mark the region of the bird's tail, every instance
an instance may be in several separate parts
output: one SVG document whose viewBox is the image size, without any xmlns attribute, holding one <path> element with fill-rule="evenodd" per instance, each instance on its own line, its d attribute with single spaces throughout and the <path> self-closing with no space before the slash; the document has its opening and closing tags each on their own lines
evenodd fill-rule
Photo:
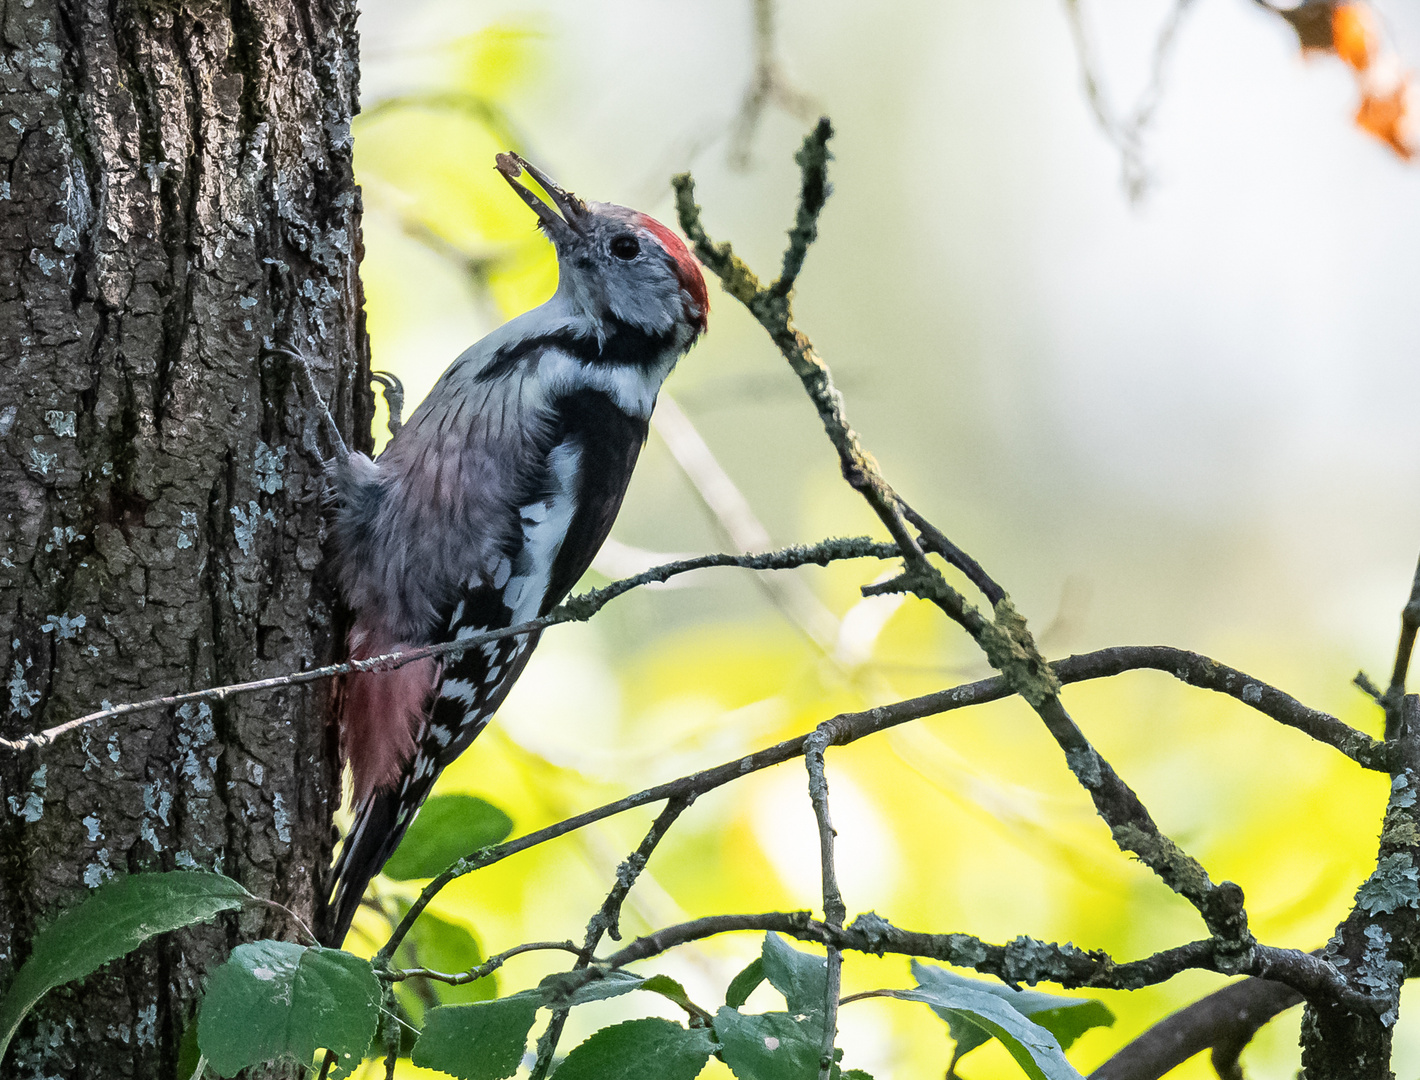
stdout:
<svg viewBox="0 0 1420 1080">
<path fill-rule="evenodd" d="M 406 767 L 417 754 L 416 733 L 422 728 L 442 672 L 438 660 L 424 659 L 391 671 L 354 673 L 342 680 L 339 723 L 342 758 L 351 765 L 355 819 L 336 864 L 334 892 L 329 905 L 323 943 L 337 947 L 345 936 L 368 883 L 378 873 L 406 831 L 438 773 L 435 768 L 415 777 Z M 360 622 L 350 631 L 349 654 L 354 660 L 412 649 L 378 627 Z"/>
<path fill-rule="evenodd" d="M 397 788 L 374 791 L 357 805 L 355 819 L 334 867 L 335 881 L 321 943 L 329 947 L 339 947 L 347 934 L 370 880 L 378 873 L 395 850 L 417 813 L 404 812 L 410 803 L 411 793 Z M 419 806 L 435 778 L 431 776 L 425 781 L 415 781 L 426 789 L 413 794 L 413 805 Z"/>
</svg>

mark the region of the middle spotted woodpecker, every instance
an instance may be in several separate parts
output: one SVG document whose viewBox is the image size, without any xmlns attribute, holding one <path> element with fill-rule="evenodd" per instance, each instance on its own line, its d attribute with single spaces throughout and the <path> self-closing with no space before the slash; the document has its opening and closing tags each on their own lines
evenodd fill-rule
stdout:
<svg viewBox="0 0 1420 1080">
<path fill-rule="evenodd" d="M 663 224 L 623 206 L 582 201 L 515 154 L 499 154 L 496 168 L 537 216 L 559 259 L 559 283 L 553 298 L 482 339 L 457 358 L 376 460 L 351 453 L 334 467 L 337 509 L 333 532 L 339 585 L 355 617 L 348 647 L 352 658 L 365 658 L 515 625 L 549 613 L 586 571 L 616 518 L 663 380 L 707 326 L 708 298 L 703 276 L 683 242 Z M 352 770 L 354 821 L 339 856 L 325 940 L 340 944 L 369 881 L 389 858 L 444 768 L 469 746 L 505 698 L 538 642 L 536 633 L 489 642 L 446 660 L 418 660 L 394 671 L 349 675 L 342 696 L 339 742 Z M 550 205 L 517 180 L 526 173 L 546 192 Z"/>
</svg>

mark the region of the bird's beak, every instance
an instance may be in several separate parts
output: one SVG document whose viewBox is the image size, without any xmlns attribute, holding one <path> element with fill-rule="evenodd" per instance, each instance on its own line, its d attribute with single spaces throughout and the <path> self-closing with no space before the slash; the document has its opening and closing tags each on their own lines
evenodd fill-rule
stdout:
<svg viewBox="0 0 1420 1080">
<path fill-rule="evenodd" d="M 585 236 L 583 221 L 586 214 L 586 204 L 574 194 L 565 190 L 543 172 L 515 153 L 508 152 L 496 154 L 496 168 L 509 184 L 537 215 L 543 227 L 554 241 L 560 238 L 573 239 L 568 230 L 579 238 Z M 516 179 L 525 172 L 531 176 L 550 198 L 553 204 L 552 208 Z"/>
</svg>

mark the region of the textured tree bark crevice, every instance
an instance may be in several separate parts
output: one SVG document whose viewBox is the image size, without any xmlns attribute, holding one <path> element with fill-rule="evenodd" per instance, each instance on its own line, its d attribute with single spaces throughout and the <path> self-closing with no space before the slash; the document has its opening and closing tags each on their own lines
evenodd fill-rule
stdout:
<svg viewBox="0 0 1420 1080">
<path fill-rule="evenodd" d="M 320 427 L 311 401 L 284 358 L 263 356 L 264 346 L 286 342 L 307 351 L 340 426 L 367 446 L 372 407 L 359 275 L 360 206 L 351 168 L 350 118 L 356 106 L 355 5 L 344 0 L 165 3 L 161 0 L 0 0 L 0 642 L 0 731 L 19 736 L 111 702 L 302 669 L 335 658 L 343 633 L 324 563 Z M 114 873 L 199 867 L 221 870 L 313 923 L 319 914 L 339 783 L 326 715 L 329 687 L 321 685 L 135 717 L 78 732 L 41 751 L 0 758 L 0 987 L 26 957 L 36 928 Z M 295 934 L 288 918 L 260 909 L 161 941 L 44 1000 L 0 1066 L 4 1076 L 172 1076 L 204 975 L 240 939 Z"/>
</svg>

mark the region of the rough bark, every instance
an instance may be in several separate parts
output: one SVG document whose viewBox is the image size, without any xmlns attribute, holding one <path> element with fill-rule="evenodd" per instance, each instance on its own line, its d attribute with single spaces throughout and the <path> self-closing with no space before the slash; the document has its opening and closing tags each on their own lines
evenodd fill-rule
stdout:
<svg viewBox="0 0 1420 1080">
<path fill-rule="evenodd" d="M 368 370 L 358 277 L 359 203 L 351 172 L 350 120 L 356 101 L 355 4 L 345 1 L 0 0 L 0 665 L 0 731 L 13 738 L 114 702 L 284 672 L 331 660 L 340 639 L 329 585 L 323 580 L 320 442 L 310 402 L 283 359 L 262 359 L 263 342 L 292 342 L 308 351 L 342 428 L 369 432 Z M 313 922 L 331 844 L 330 812 L 339 792 L 325 720 L 326 685 L 93 725 L 39 751 L 0 755 L 0 987 L 26 957 L 36 927 L 111 875 L 147 869 L 216 868 Z M 238 939 L 295 934 L 286 917 L 258 910 L 155 943 L 43 1001 L 0 1066 L 3 1076 L 173 1077 L 204 975 Z"/>
<path fill-rule="evenodd" d="M 1307 1004 L 1300 1037 L 1304 1080 L 1393 1080 L 1391 1061 L 1393 1026 L 1397 1021 L 1402 983 L 1420 972 L 1420 696 L 1407 695 L 1396 710 L 1390 747 L 1392 783 L 1373 873 L 1357 892 L 1355 906 L 1328 944 L 1325 955 L 1348 972 L 1353 982 L 1385 1004 L 1383 1008 L 1367 1012 L 1351 1012 L 1337 1005 Z"/>
</svg>

